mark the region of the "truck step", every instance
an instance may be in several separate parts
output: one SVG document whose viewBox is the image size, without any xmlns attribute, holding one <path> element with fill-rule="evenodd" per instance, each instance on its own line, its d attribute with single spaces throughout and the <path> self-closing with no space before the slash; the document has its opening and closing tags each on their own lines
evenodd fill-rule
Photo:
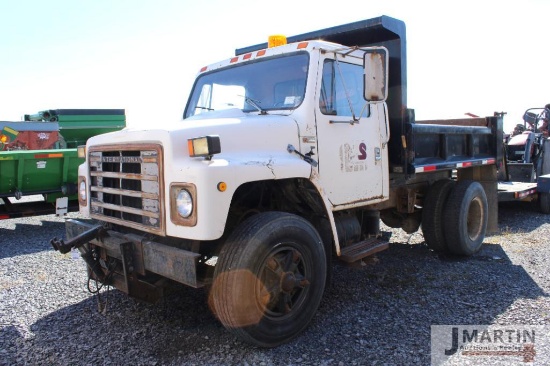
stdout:
<svg viewBox="0 0 550 366">
<path fill-rule="evenodd" d="M 351 263 L 355 262 L 361 259 L 386 249 L 389 247 L 389 242 L 384 238 L 369 238 L 369 239 L 353 244 L 342 249 L 340 259 L 346 262 Z"/>
</svg>

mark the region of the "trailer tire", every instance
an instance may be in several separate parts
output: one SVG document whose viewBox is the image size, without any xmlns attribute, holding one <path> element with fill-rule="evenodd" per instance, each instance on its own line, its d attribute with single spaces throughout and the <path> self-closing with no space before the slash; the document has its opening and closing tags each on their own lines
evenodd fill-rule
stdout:
<svg viewBox="0 0 550 366">
<path fill-rule="evenodd" d="M 289 341 L 303 331 L 309 324 L 317 310 L 323 294 L 326 278 L 327 264 L 324 246 L 318 233 L 308 221 L 296 215 L 279 212 L 265 212 L 253 216 L 246 220 L 229 236 L 218 257 L 209 298 L 211 309 L 227 330 L 242 340 L 260 347 L 273 347 Z"/>
<path fill-rule="evenodd" d="M 473 255 L 480 249 L 484 239 L 488 220 L 488 206 L 486 194 L 481 184 L 475 181 L 465 180 L 457 183 L 448 198 L 444 212 L 446 219 L 444 223 L 445 235 L 446 241 L 449 249 L 453 254 L 467 256 Z"/>
<path fill-rule="evenodd" d="M 429 248 L 437 252 L 447 252 L 448 250 L 444 234 L 443 219 L 443 213 L 447 199 L 455 184 L 453 180 L 443 179 L 435 182 L 429 189 L 424 200 L 424 206 L 422 210 L 422 230 L 425 241 Z"/>
</svg>

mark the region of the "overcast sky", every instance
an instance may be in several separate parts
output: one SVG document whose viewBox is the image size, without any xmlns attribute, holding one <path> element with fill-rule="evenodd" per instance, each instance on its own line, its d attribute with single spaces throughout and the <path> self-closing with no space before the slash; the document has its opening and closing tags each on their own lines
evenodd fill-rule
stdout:
<svg viewBox="0 0 550 366">
<path fill-rule="evenodd" d="M 524 109 L 550 104 L 550 0 L 492 1 L 355 0 L 322 1 L 178 0 L 0 0 L 0 120 L 20 120 L 23 115 L 47 109 L 82 108 L 125 108 L 129 126 L 146 127 L 157 125 L 159 121 L 179 121 L 195 76 L 202 66 L 233 56 L 235 49 L 266 41 L 269 34 L 284 34 L 288 36 L 384 15 L 404 20 L 407 27 L 408 71 L 408 106 L 415 109 L 417 119 L 462 118 L 466 112 L 490 116 L 496 111 L 508 112 L 505 122 L 507 130 L 520 121 Z"/>
</svg>

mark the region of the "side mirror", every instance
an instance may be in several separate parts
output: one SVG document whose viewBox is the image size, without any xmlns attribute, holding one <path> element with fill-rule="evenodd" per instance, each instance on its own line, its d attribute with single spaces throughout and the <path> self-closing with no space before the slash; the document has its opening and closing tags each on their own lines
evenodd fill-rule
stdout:
<svg viewBox="0 0 550 366">
<path fill-rule="evenodd" d="M 364 61 L 364 80 L 363 91 L 365 100 L 369 102 L 385 102 L 387 98 L 388 86 L 388 50 L 384 47 L 375 47 L 366 49 L 363 57 Z"/>
</svg>

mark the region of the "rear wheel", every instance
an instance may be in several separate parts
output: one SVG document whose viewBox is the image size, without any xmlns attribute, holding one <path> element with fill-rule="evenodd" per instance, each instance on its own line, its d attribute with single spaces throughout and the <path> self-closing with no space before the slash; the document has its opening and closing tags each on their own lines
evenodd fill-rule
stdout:
<svg viewBox="0 0 550 366">
<path fill-rule="evenodd" d="M 327 265 L 325 251 L 319 234 L 309 222 L 299 216 L 278 212 L 267 212 L 258 214 L 244 221 L 228 239 L 219 256 L 215 271 L 210 297 L 211 307 L 218 318 L 227 329 L 242 340 L 263 347 L 273 347 L 288 341 L 304 330 L 312 319 L 320 303 L 325 285 Z"/>
<path fill-rule="evenodd" d="M 453 180 L 439 180 L 431 186 L 424 200 L 424 206 L 422 212 L 422 229 L 425 241 L 429 248 L 437 252 L 445 252 L 448 250 L 445 239 L 443 224 L 443 211 L 448 197 L 455 184 Z"/>
<path fill-rule="evenodd" d="M 488 207 L 486 195 L 484 190 L 480 183 L 468 180 L 458 182 L 450 194 L 444 211 L 445 217 L 444 227 L 445 231 L 445 237 L 449 250 L 453 253 L 459 255 L 471 255 L 475 253 L 480 249 L 484 239 L 488 220 Z"/>
</svg>

